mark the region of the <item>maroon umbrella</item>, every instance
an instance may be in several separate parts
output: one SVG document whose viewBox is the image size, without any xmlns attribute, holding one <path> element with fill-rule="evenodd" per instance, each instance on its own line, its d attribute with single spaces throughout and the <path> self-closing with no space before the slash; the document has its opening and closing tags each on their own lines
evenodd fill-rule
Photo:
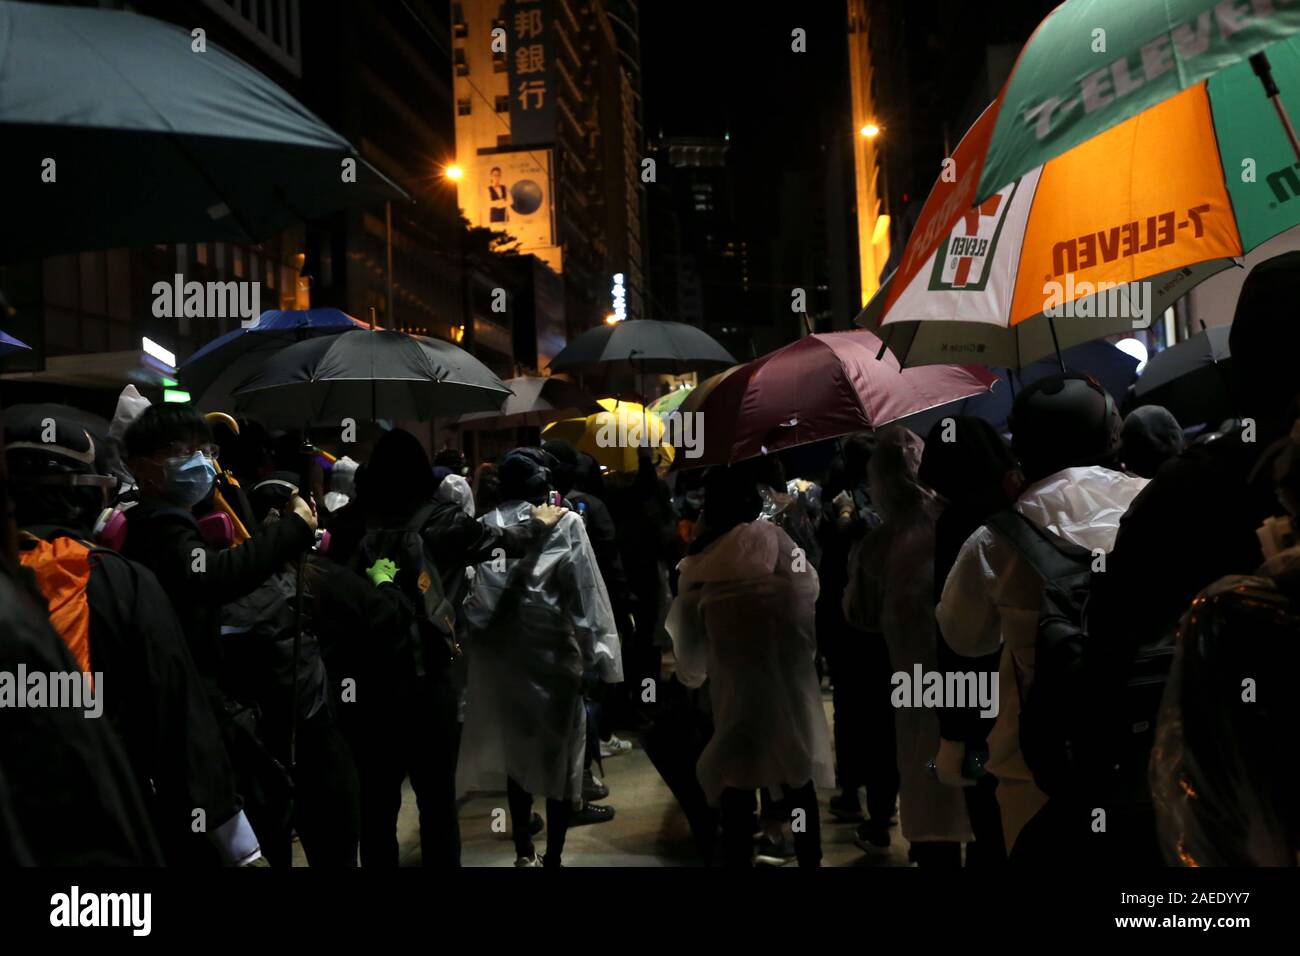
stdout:
<svg viewBox="0 0 1300 956">
<path fill-rule="evenodd" d="M 697 446 L 677 449 L 676 468 L 730 463 L 777 450 L 873 428 L 932 407 L 988 391 L 999 379 L 983 366 L 933 365 L 901 370 L 894 355 L 886 350 L 879 360 L 880 339 L 866 330 L 811 335 L 741 366 L 714 387 L 700 404 L 683 403 L 701 416 L 692 424 Z"/>
</svg>

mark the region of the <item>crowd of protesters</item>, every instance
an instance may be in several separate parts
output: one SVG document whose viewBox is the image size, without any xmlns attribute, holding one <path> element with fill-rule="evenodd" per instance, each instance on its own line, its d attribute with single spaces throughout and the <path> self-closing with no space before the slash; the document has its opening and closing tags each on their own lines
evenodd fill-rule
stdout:
<svg viewBox="0 0 1300 956">
<path fill-rule="evenodd" d="M 603 764 L 640 741 L 689 822 L 704 863 L 821 865 L 826 827 L 851 826 L 862 853 L 881 854 L 900 836 L 919 867 L 1055 864 L 1295 865 L 1300 862 L 1300 778 L 1286 750 L 1300 724 L 1291 682 L 1300 643 L 1300 549 L 1292 522 L 1300 505 L 1300 380 L 1294 376 L 1300 253 L 1260 264 L 1247 279 L 1231 330 L 1233 419 L 1186 431 L 1167 409 L 1146 405 L 1128 413 L 1088 374 L 1062 371 L 1018 392 L 1005 434 L 980 418 L 942 417 L 922 436 L 898 423 L 839 440 L 824 467 L 777 455 L 708 470 L 659 473 L 646 453 L 633 473 L 611 472 L 561 441 L 518 448 L 473 468 L 455 448 L 430 456 L 413 433 L 391 428 L 360 455 L 327 460 L 249 424 L 125 396 L 106 442 L 70 407 L 11 408 L 5 419 L 5 532 L 0 563 L 0 673 L 85 674 L 107 720 L 87 720 L 69 707 L 17 706 L 0 692 L 0 853 L 9 864 L 291 865 L 295 834 L 311 867 L 398 866 L 403 782 L 415 793 L 423 865 L 460 865 L 460 811 L 470 794 L 504 795 L 516 866 L 562 866 L 568 831 L 614 817 Z"/>
</svg>

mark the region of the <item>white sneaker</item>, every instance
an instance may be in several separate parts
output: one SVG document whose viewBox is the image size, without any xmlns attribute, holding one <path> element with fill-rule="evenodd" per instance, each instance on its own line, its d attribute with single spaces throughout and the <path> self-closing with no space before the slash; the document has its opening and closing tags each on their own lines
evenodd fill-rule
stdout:
<svg viewBox="0 0 1300 956">
<path fill-rule="evenodd" d="M 633 749 L 633 744 L 629 741 L 623 740 L 615 735 L 611 735 L 609 739 L 600 741 L 600 754 L 601 758 L 613 757 L 625 754 L 629 752 Z"/>
<path fill-rule="evenodd" d="M 535 853 L 530 857 L 525 857 L 521 856 L 517 858 L 514 864 L 515 867 L 541 867 L 541 860 Z"/>
</svg>

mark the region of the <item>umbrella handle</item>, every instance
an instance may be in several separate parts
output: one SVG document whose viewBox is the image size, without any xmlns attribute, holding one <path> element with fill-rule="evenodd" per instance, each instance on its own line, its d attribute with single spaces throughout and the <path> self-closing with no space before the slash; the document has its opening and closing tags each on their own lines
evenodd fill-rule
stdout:
<svg viewBox="0 0 1300 956">
<path fill-rule="evenodd" d="M 1271 65 L 1265 53 L 1261 51 L 1251 56 L 1249 61 L 1255 73 L 1259 78 L 1267 98 L 1271 100 L 1298 161 L 1300 161 L 1300 141 L 1280 96 L 1280 90 L 1272 74 Z"/>
</svg>

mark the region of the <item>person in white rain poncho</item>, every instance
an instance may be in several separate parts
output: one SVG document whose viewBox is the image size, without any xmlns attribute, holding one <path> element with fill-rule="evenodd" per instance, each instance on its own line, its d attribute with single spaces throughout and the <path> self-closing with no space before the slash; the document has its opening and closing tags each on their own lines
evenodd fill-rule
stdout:
<svg viewBox="0 0 1300 956">
<path fill-rule="evenodd" d="M 537 550 L 522 558 L 493 560 L 478 565 L 462 614 L 469 667 L 468 701 L 457 775 L 457 790 L 507 790 L 518 866 L 539 866 L 529 833 L 533 794 L 547 798 L 547 852 L 540 865 L 559 866 L 570 812 L 581 799 L 586 729 L 582 690 L 583 670 L 595 670 L 606 684 L 622 681 L 621 651 L 611 607 L 583 522 L 576 513 L 566 512 Z M 529 521 L 533 505 L 545 501 L 550 488 L 549 455 L 537 448 L 509 452 L 499 465 L 503 503 L 479 519 L 490 526 L 505 528 Z"/>
<path fill-rule="evenodd" d="M 977 658 L 1002 650 L 998 684 L 999 710 L 989 741 L 988 771 L 998 780 L 996 795 L 1002 817 L 1007 851 L 1025 861 L 1039 853 L 1052 854 L 1065 844 L 1051 830 L 1056 815 L 1044 815 L 1033 830 L 1024 829 L 1048 804 L 1047 795 L 1038 788 L 1021 748 L 1021 702 L 1033 688 L 1043 580 L 1003 535 L 985 523 L 966 540 L 945 583 L 936 618 L 942 638 L 957 656 Z M 1148 481 L 1110 469 L 1119 451 L 1122 422 L 1112 399 L 1090 375 L 1063 372 L 1034 382 L 1017 396 L 1010 420 L 1015 454 L 1019 457 L 1027 484 L 1013 507 L 1016 513 L 1039 528 L 1086 550 L 1108 552 L 1113 548 L 1121 518 Z M 935 756 L 938 778 L 957 787 L 973 783 L 961 775 L 965 745 L 944 739 Z M 1039 834 L 1016 845 L 1022 831 Z"/>
<path fill-rule="evenodd" d="M 679 567 L 679 592 L 666 624 L 674 642 L 677 679 L 692 689 L 708 681 L 716 731 L 697 763 L 697 776 L 711 805 L 721 808 L 725 857 L 728 866 L 751 866 L 755 789 L 764 788 L 788 801 L 796 854 L 801 866 L 819 866 L 821 856 L 816 788 L 834 786 L 829 734 L 814 662 L 816 651 L 814 609 L 819 587 L 817 572 L 783 529 L 757 517 L 763 505 L 753 478 L 731 468 L 714 470 L 707 484 L 702 534 Z"/>
<path fill-rule="evenodd" d="M 925 442 L 908 429 L 896 425 L 876 432 L 877 447 L 867 467 L 872 502 L 882 514 L 883 524 L 861 540 L 852 553 L 844 602 L 845 620 L 866 632 L 861 640 L 877 640 L 883 636 L 895 674 L 912 678 L 917 664 L 925 674 L 939 669 L 934 627 L 933 576 L 935 518 L 938 511 L 932 491 L 920 485 L 916 476 Z M 907 706 L 896 709 L 895 728 L 900 786 L 900 821 L 903 835 L 911 844 L 911 857 L 919 866 L 961 866 L 961 844 L 973 839 L 962 793 L 940 783 L 928 773 L 926 765 L 939 744 L 939 717 L 935 709 Z"/>
</svg>

